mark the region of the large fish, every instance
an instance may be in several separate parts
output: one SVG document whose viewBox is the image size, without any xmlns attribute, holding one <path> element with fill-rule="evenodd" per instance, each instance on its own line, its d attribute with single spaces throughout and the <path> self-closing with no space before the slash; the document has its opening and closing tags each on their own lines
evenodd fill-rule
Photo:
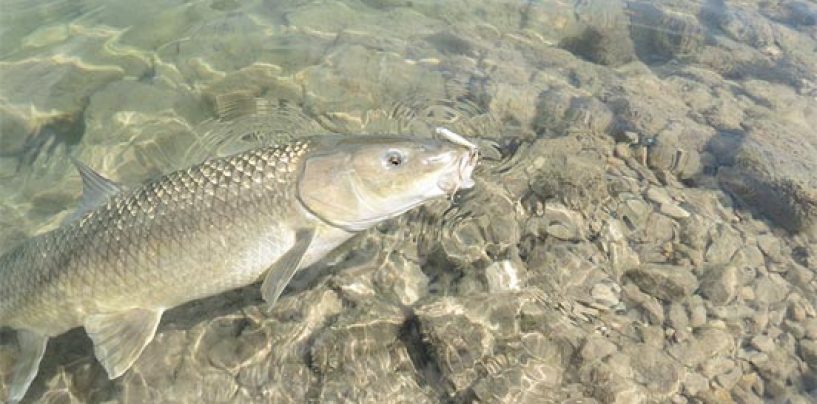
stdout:
<svg viewBox="0 0 817 404">
<path fill-rule="evenodd" d="M 479 157 L 476 146 L 455 133 L 440 129 L 440 139 L 388 136 L 319 136 L 267 148 L 259 148 L 178 171 L 128 191 L 77 162 L 84 188 L 81 204 L 72 221 L 51 232 L 30 239 L 0 258 L 0 325 L 15 328 L 21 353 L 12 374 L 8 397 L 13 403 L 22 399 L 36 374 L 48 339 L 81 325 L 90 336 L 96 357 L 112 380 L 128 370 L 153 338 L 163 312 L 184 303 L 263 280 L 261 289 L 264 300 L 272 306 L 297 270 L 311 264 L 357 233 L 433 199 L 473 186 L 471 175 Z"/>
</svg>

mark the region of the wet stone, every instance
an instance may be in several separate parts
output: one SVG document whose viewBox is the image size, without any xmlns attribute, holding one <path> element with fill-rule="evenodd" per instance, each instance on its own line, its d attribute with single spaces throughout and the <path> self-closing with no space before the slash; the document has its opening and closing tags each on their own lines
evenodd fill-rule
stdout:
<svg viewBox="0 0 817 404">
<path fill-rule="evenodd" d="M 716 233 L 712 235 L 712 243 L 706 251 L 705 259 L 710 263 L 715 264 L 723 264 L 728 263 L 737 250 L 743 244 L 740 235 L 733 229 L 724 225 L 719 225 Z"/>
<path fill-rule="evenodd" d="M 803 323 L 803 325 L 806 337 L 813 340 L 817 340 L 817 318 L 807 318 Z"/>
<path fill-rule="evenodd" d="M 670 203 L 665 203 L 660 206 L 659 211 L 664 214 L 675 219 L 685 219 L 689 217 L 690 213 L 676 204 Z"/>
<path fill-rule="evenodd" d="M 591 361 L 603 359 L 608 356 L 616 352 L 618 348 L 615 344 L 604 338 L 597 336 L 591 336 L 586 341 L 584 345 L 581 349 L 580 354 L 585 361 Z"/>
<path fill-rule="evenodd" d="M 664 315 L 662 306 L 658 299 L 647 294 L 641 291 L 637 285 L 632 283 L 626 283 L 622 288 L 624 300 L 625 303 L 630 307 L 634 305 L 640 306 L 641 309 L 652 324 L 660 324 L 664 322 Z"/>
<path fill-rule="evenodd" d="M 524 287 L 526 283 L 527 272 L 522 262 L 514 260 L 504 260 L 492 263 L 486 268 L 485 273 L 489 291 L 493 292 L 518 290 Z"/>
<path fill-rule="evenodd" d="M 615 307 L 620 301 L 620 296 L 621 288 L 617 284 L 604 282 L 593 285 L 590 292 L 592 298 L 599 304 L 609 307 Z"/>
<path fill-rule="evenodd" d="M 670 346 L 667 349 L 668 354 L 680 362 L 688 366 L 694 366 L 702 363 L 711 358 L 721 355 L 726 356 L 735 348 L 735 339 L 725 331 L 714 328 L 702 328 L 695 331 L 690 339 Z"/>
<path fill-rule="evenodd" d="M 700 327 L 706 324 L 707 319 L 707 315 L 706 308 L 703 303 L 702 299 L 698 296 L 694 296 L 690 300 L 689 307 L 688 309 L 690 313 L 690 327 Z"/>
<path fill-rule="evenodd" d="M 724 305 L 729 303 L 735 298 L 739 284 L 738 273 L 737 268 L 731 265 L 725 265 L 706 268 L 702 278 L 700 288 L 701 292 L 713 303 L 719 305 Z"/>
<path fill-rule="evenodd" d="M 228 374 L 220 373 L 208 373 L 202 377 L 199 383 L 199 387 L 201 394 L 201 398 L 206 402 L 218 403 L 230 401 L 234 396 L 238 390 L 238 386 L 233 377 Z"/>
<path fill-rule="evenodd" d="M 428 278 L 423 272 L 419 265 L 398 254 L 390 254 L 388 258 L 381 267 L 376 270 L 374 274 L 374 283 L 379 292 L 387 296 L 391 296 L 397 301 L 404 305 L 411 305 L 422 297 L 426 295 L 428 291 Z"/>
<path fill-rule="evenodd" d="M 653 397 L 666 399 L 677 393 L 680 389 L 683 372 L 679 364 L 667 355 L 659 350 L 650 347 L 633 345 L 627 352 L 633 354 L 631 357 L 631 364 L 635 380 L 647 390 Z"/>
<path fill-rule="evenodd" d="M 398 368 L 402 363 L 401 355 L 389 355 L 392 349 L 397 343 L 400 328 L 405 320 L 405 315 L 399 308 L 372 302 L 369 306 L 345 312 L 330 326 L 324 329 L 316 336 L 310 351 L 314 368 L 318 369 L 322 374 L 341 373 L 356 375 L 366 374 L 369 368 L 385 370 Z"/>
<path fill-rule="evenodd" d="M 780 302 L 785 298 L 788 291 L 787 283 L 777 274 L 768 274 L 770 275 L 758 279 L 755 286 L 755 292 L 757 301 L 766 304 L 771 304 Z"/>
<path fill-rule="evenodd" d="M 742 370 L 738 367 L 734 367 L 729 371 L 725 373 L 718 375 L 715 379 L 718 384 L 724 389 L 728 391 L 732 389 L 737 383 L 742 375 Z"/>
<path fill-rule="evenodd" d="M 798 301 L 790 301 L 787 308 L 787 312 L 789 319 L 794 321 L 801 322 L 806 318 L 806 310 L 802 303 Z"/>
<path fill-rule="evenodd" d="M 634 197 L 625 197 L 621 204 L 620 203 L 617 211 L 619 216 L 626 225 L 632 230 L 636 230 L 642 228 L 645 224 L 652 210 L 651 206 L 642 200 Z"/>
<path fill-rule="evenodd" d="M 698 281 L 689 269 L 680 266 L 655 264 L 645 264 L 636 269 L 632 270 L 627 273 L 628 277 L 647 293 L 660 299 L 670 301 L 683 298 L 692 294 L 692 292 L 698 288 Z"/>
<path fill-rule="evenodd" d="M 735 368 L 736 364 L 733 360 L 726 358 L 728 357 L 719 356 L 706 361 L 701 367 L 701 371 L 704 376 L 710 379 L 714 377 L 728 372 Z"/>
<path fill-rule="evenodd" d="M 754 348 L 762 352 L 770 352 L 776 348 L 775 342 L 769 336 L 763 335 L 757 335 L 751 339 L 750 345 Z"/>
<path fill-rule="evenodd" d="M 698 392 L 702 391 L 708 388 L 708 380 L 703 376 L 697 373 L 688 373 L 684 381 L 684 392 L 692 396 L 696 396 Z"/>
<path fill-rule="evenodd" d="M 670 326 L 676 330 L 685 330 L 689 325 L 689 318 L 686 310 L 682 304 L 676 303 L 671 303 L 668 309 L 667 319 Z"/>
<path fill-rule="evenodd" d="M 758 245 L 764 254 L 772 260 L 778 262 L 782 260 L 781 246 L 780 239 L 770 234 L 765 234 L 758 236 L 757 241 L 758 241 Z"/>
<path fill-rule="evenodd" d="M 494 337 L 482 324 L 462 314 L 463 308 L 454 299 L 445 299 L 417 308 L 417 315 L 421 325 L 421 333 L 424 340 L 430 345 L 431 353 L 439 364 L 444 377 L 448 379 L 455 391 L 459 391 L 474 382 L 478 376 L 475 364 L 491 351 L 494 345 Z"/>
<path fill-rule="evenodd" d="M 765 266 L 765 258 L 759 247 L 753 244 L 749 245 L 746 245 L 740 248 L 732 258 L 733 264 L 739 267 L 750 268 L 759 268 Z"/>
<path fill-rule="evenodd" d="M 500 402 L 504 403 L 527 402 L 539 402 L 553 397 L 554 390 L 558 387 L 561 380 L 561 367 L 537 361 L 528 361 L 527 363 L 504 366 L 500 369 L 492 369 L 488 375 L 477 382 L 473 388 L 477 398 L 486 402 Z"/>
<path fill-rule="evenodd" d="M 801 340 L 799 344 L 800 357 L 813 368 L 817 369 L 817 341 L 809 340 Z"/>
<path fill-rule="evenodd" d="M 669 203 L 673 203 L 672 199 L 666 190 L 663 188 L 652 186 L 646 191 L 646 197 L 651 201 L 659 205 L 661 205 Z"/>
<path fill-rule="evenodd" d="M 554 237 L 563 240 L 577 240 L 582 236 L 581 232 L 584 226 L 584 222 L 581 217 L 577 212 L 567 209 L 564 205 L 552 203 L 548 203 L 545 207 L 544 215 L 544 219 L 546 223 L 546 233 Z"/>
</svg>

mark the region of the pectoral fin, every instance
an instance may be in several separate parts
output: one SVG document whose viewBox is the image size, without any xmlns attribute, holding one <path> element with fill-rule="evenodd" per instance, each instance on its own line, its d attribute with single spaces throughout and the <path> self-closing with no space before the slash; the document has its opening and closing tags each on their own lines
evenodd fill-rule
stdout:
<svg viewBox="0 0 817 404">
<path fill-rule="evenodd" d="M 17 335 L 18 344 L 21 351 L 20 356 L 14 367 L 13 374 L 9 391 L 9 402 L 16 403 L 22 399 L 37 374 L 40 362 L 42 358 L 46 348 L 48 337 L 30 331 L 20 330 Z"/>
<path fill-rule="evenodd" d="M 276 261 L 268 271 L 261 287 L 262 296 L 268 304 L 270 308 L 274 305 L 286 286 L 292 278 L 302 262 L 303 257 L 314 238 L 315 230 L 303 230 L 297 232 L 295 245 Z"/>
<path fill-rule="evenodd" d="M 86 320 L 84 326 L 94 345 L 95 354 L 98 360 L 106 370 L 110 379 L 114 379 L 120 376 L 128 370 L 140 355 L 149 342 L 153 339 L 161 317 L 162 311 L 136 308 L 125 311 L 108 314 L 101 314 L 89 316 Z"/>
</svg>

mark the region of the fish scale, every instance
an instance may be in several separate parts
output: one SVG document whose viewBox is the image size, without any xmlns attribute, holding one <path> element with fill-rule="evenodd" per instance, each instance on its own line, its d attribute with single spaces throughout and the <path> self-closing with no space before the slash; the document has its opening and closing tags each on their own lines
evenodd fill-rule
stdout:
<svg viewBox="0 0 817 404">
<path fill-rule="evenodd" d="M 284 145 L 261 148 L 205 162 L 185 170 L 176 171 L 128 191 L 75 160 L 83 181 L 83 198 L 77 213 L 59 229 L 31 238 L 0 258 L 0 325 L 15 328 L 21 352 L 13 373 L 8 398 L 14 403 L 23 397 L 37 372 L 48 338 L 82 325 L 93 342 L 95 355 L 112 379 L 126 372 L 153 338 L 164 311 L 187 302 L 251 284 L 262 279 L 261 295 L 272 306 L 298 269 L 312 264 L 356 233 L 429 201 L 474 185 L 470 177 L 477 160 L 476 147 L 452 133 L 444 134 L 445 141 L 392 136 L 319 136 Z"/>
<path fill-rule="evenodd" d="M 200 166 L 172 174 L 127 194 L 116 197 L 100 209 L 92 212 L 79 221 L 36 238 L 34 243 L 23 244 L 1 260 L 0 265 L 9 281 L 0 284 L 0 323 L 18 327 L 21 320 L 30 324 L 33 318 L 44 317 L 36 314 L 40 307 L 53 307 L 73 304 L 80 312 L 96 305 L 89 297 L 71 291 L 75 283 L 94 278 L 98 286 L 109 288 L 111 294 L 143 295 L 145 299 L 152 299 L 153 292 L 140 285 L 127 282 L 127 269 L 133 269 L 140 278 L 146 278 L 147 273 L 138 274 L 160 264 L 147 259 L 150 249 L 157 258 L 163 253 L 155 250 L 163 243 L 176 251 L 194 238 L 202 238 L 210 251 L 222 251 L 224 246 L 200 232 L 211 224 L 223 229 L 237 229 L 241 225 L 248 225 L 235 214 L 236 209 L 246 209 L 243 215 L 253 215 L 252 209 L 268 207 L 281 209 L 292 191 L 280 185 L 294 182 L 281 177 L 291 176 L 294 170 L 278 165 L 279 157 L 285 154 L 292 162 L 286 165 L 295 165 L 307 148 L 274 147 L 207 162 Z M 66 326 L 45 317 L 38 328 L 57 334 L 63 332 Z M 261 182 L 249 178 L 244 167 L 249 166 L 251 159 L 266 175 Z M 58 277 L 60 288 L 43 290 L 40 285 L 51 282 Z M 256 185 L 248 189 L 237 185 L 245 181 Z M 32 266 L 31 259 L 42 254 L 42 259 Z M 210 195 L 210 198 L 196 199 L 197 195 Z M 240 235 L 230 240 L 241 241 Z M 211 253 L 213 259 L 218 259 L 218 254 Z M 160 215 L 151 214 L 155 209 Z M 203 193 L 205 187 L 211 192 Z"/>
</svg>

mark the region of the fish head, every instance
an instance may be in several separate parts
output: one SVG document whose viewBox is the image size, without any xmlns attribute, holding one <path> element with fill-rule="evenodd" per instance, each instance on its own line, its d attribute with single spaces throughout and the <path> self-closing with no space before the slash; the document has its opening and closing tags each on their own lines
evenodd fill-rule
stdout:
<svg viewBox="0 0 817 404">
<path fill-rule="evenodd" d="M 471 143 L 456 142 L 446 139 L 425 139 L 413 137 L 383 136 L 366 136 L 341 138 L 318 145 L 305 159 L 298 187 L 299 199 L 308 210 L 330 224 L 352 231 L 361 231 L 379 222 L 399 215 L 430 200 L 455 194 L 458 190 L 474 187 L 474 182 L 471 176 L 478 160 L 478 149 Z"/>
</svg>

